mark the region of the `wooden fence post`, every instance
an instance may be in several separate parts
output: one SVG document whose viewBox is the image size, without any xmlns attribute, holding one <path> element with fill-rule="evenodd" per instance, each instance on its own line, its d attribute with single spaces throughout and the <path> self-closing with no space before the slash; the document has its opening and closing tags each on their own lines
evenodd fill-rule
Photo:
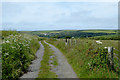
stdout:
<svg viewBox="0 0 120 80">
<path fill-rule="evenodd" d="M 71 38 L 71 46 L 72 44 L 73 38 L 72 40 Z"/>
<path fill-rule="evenodd" d="M 108 56 L 110 61 L 110 65 L 112 69 L 114 69 L 114 65 L 113 54 L 113 47 L 108 47 Z"/>
<path fill-rule="evenodd" d="M 65 40 L 65 45 L 67 45 L 68 44 L 67 37 Z"/>
<path fill-rule="evenodd" d="M 69 39 L 67 39 L 67 43 L 69 46 Z"/>
</svg>

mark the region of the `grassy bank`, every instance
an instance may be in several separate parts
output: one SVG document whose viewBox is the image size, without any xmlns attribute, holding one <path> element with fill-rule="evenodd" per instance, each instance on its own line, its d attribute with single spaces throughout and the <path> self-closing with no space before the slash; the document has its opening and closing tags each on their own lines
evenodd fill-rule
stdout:
<svg viewBox="0 0 120 80">
<path fill-rule="evenodd" d="M 52 58 L 49 58 L 54 55 L 52 50 L 50 49 L 49 45 L 45 44 L 42 40 L 42 44 L 44 45 L 45 50 L 44 51 L 43 60 L 41 62 L 40 72 L 39 73 L 38 78 L 53 78 L 57 78 L 57 75 L 53 72 L 51 71 L 51 67 L 50 64 L 52 64 L 48 62 L 51 60 L 53 61 L 52 65 L 57 66 L 58 63 L 57 62 L 56 57 Z M 38 79 L 38 80 L 39 80 L 40 79 Z"/>
<path fill-rule="evenodd" d="M 106 62 L 107 61 L 100 62 L 102 61 L 98 59 L 101 59 L 98 55 L 101 50 L 104 51 L 104 49 L 99 50 L 99 48 L 104 48 L 105 46 L 109 47 L 107 46 L 112 46 L 116 48 L 117 50 L 118 48 L 118 41 L 109 41 L 111 40 L 102 41 L 102 45 L 96 44 L 96 41 L 94 40 L 83 39 L 79 39 L 77 40 L 77 44 L 75 45 L 65 45 L 65 41 L 60 39 L 61 40 L 49 39 L 46 41 L 54 45 L 61 50 L 61 51 L 67 59 L 69 63 L 72 67 L 76 73 L 79 78 L 117 78 L 118 76 L 118 74 L 114 71 L 110 70 Z M 118 63 L 116 59 L 115 63 L 116 61 L 115 65 L 116 63 L 116 68 L 118 68 Z M 104 53 L 103 51 L 102 53 Z"/>
<path fill-rule="evenodd" d="M 27 69 L 31 62 L 31 61 L 35 59 L 35 54 L 38 49 L 40 46 L 38 42 L 39 42 L 38 39 L 38 37 L 36 36 L 32 36 L 25 34 L 21 34 L 16 31 L 2 31 L 2 41 L 3 39 L 2 44 L 2 78 L 5 79 L 17 78 L 24 73 L 27 72 Z"/>
</svg>

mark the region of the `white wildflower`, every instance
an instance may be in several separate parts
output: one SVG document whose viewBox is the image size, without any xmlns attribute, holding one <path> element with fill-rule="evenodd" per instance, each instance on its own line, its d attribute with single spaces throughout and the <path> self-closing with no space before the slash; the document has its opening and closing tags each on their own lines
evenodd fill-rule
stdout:
<svg viewBox="0 0 120 80">
<path fill-rule="evenodd" d="M 90 66 L 90 63 L 87 64 Z"/>
<path fill-rule="evenodd" d="M 8 53 L 5 53 L 4 56 L 9 55 Z"/>
<path fill-rule="evenodd" d="M 106 49 L 109 47 L 104 47 Z"/>
<path fill-rule="evenodd" d="M 14 42 L 16 42 L 16 39 L 14 39 Z"/>
<path fill-rule="evenodd" d="M 6 42 L 7 43 L 9 43 L 8 39 Z"/>
<path fill-rule="evenodd" d="M 17 48 L 13 46 L 12 46 L 12 48 Z"/>
</svg>

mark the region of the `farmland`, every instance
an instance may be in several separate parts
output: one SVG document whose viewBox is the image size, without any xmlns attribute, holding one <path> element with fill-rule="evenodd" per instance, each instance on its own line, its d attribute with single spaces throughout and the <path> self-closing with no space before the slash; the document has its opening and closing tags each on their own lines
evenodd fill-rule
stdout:
<svg viewBox="0 0 120 80">
<path fill-rule="evenodd" d="M 25 33 L 33 35 L 38 35 L 39 37 L 54 38 L 65 38 L 67 36 L 73 37 L 74 36 L 76 38 L 80 38 L 93 37 L 99 36 L 103 36 L 107 35 L 105 36 L 110 35 L 114 35 L 118 34 L 118 30 L 58 30 L 54 31 L 56 30 L 52 31 L 53 30 L 49 31 L 22 31 L 19 33 Z"/>
<path fill-rule="evenodd" d="M 42 50 L 44 50 L 44 54 L 40 65 L 41 65 L 39 73 L 37 78 L 66 78 L 60 75 L 63 71 L 67 77 L 71 77 L 66 75 L 65 72 L 66 67 L 61 63 L 67 62 L 64 64 L 70 64 L 70 66 L 66 65 L 66 66 L 70 67 L 71 74 L 76 75 L 77 75 L 78 78 L 118 78 L 119 72 L 119 63 L 118 59 L 119 59 L 118 55 L 119 51 L 118 42 L 119 44 L 119 38 L 117 34 L 118 32 L 114 30 L 104 31 L 99 30 L 93 31 L 89 31 L 65 30 L 60 30 L 56 31 L 2 31 L 1 41 L 2 49 L 2 75 L 3 79 L 14 78 L 18 78 L 28 72 L 27 70 L 32 61 L 36 59 L 37 55 L 36 57 L 35 55 L 38 49 L 43 47 L 40 47 L 39 42 L 41 42 L 45 49 Z M 114 61 L 114 69 L 111 68 L 109 59 L 108 54 L 108 47 L 112 47 L 111 46 L 115 49 L 113 50 L 114 56 L 113 54 Z M 57 70 L 53 71 L 49 63 L 52 59 L 52 66 L 58 67 L 58 70 L 59 71 L 60 70 L 59 66 L 62 72 L 58 72 L 57 71 Z M 58 53 L 60 55 L 64 54 L 62 55 L 65 57 L 63 62 L 59 62 L 62 61 L 60 57 L 59 59 Z M 50 46 L 48 45 L 50 44 L 54 46 L 59 50 L 56 50 Z M 71 39 L 68 39 L 68 43 L 66 45 L 66 39 L 64 39 L 68 37 Z M 58 56 L 51 59 L 50 56 Z M 105 39 L 101 38 L 105 37 Z M 72 76 L 75 77 L 77 77 L 76 76 Z M 78 34 L 80 35 L 75 35 Z M 39 36 L 42 35 L 44 36 Z M 112 38 L 113 40 L 110 39 Z"/>
<path fill-rule="evenodd" d="M 116 30 L 85 30 L 81 32 L 86 32 L 91 33 L 89 32 L 96 33 L 116 33 L 118 31 Z"/>
</svg>

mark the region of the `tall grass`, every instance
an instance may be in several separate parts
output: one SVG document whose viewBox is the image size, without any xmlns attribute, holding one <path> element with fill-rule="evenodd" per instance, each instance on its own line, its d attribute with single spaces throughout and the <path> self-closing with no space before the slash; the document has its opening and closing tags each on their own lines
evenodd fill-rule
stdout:
<svg viewBox="0 0 120 80">
<path fill-rule="evenodd" d="M 32 36 L 18 33 L 17 31 L 3 31 L 2 34 L 3 39 L 2 44 L 2 78 L 5 79 L 17 78 L 24 73 L 27 72 L 27 69 L 31 62 L 31 61 L 35 59 L 35 54 L 40 45 L 39 46 L 38 39 L 36 36 Z"/>
<path fill-rule="evenodd" d="M 92 69 L 89 66 L 93 59 L 95 59 L 94 56 L 95 58 L 95 53 L 98 54 L 95 52 L 99 52 L 97 50 L 98 47 L 104 47 L 102 46 L 104 45 L 105 48 L 105 46 L 109 46 L 113 44 L 114 44 L 113 46 L 116 48 L 118 48 L 117 43 L 115 46 L 114 42 L 115 43 L 117 42 L 115 41 L 116 42 L 112 41 L 112 44 L 109 44 L 109 41 L 105 41 L 105 44 L 104 43 L 104 41 L 102 41 L 103 43 L 103 45 L 101 45 L 96 44 L 95 40 L 82 39 L 78 39 L 77 42 L 77 44 L 75 45 L 65 45 L 65 41 L 60 39 L 61 40 L 49 39 L 46 41 L 54 45 L 61 50 L 61 51 L 67 59 L 69 63 L 69 65 L 70 63 L 72 67 L 76 73 L 79 78 L 118 78 L 118 74 L 116 72 L 112 71 L 110 71 L 110 69 L 106 66 L 104 69 L 103 67 L 97 68 L 97 66 Z"/>
</svg>

